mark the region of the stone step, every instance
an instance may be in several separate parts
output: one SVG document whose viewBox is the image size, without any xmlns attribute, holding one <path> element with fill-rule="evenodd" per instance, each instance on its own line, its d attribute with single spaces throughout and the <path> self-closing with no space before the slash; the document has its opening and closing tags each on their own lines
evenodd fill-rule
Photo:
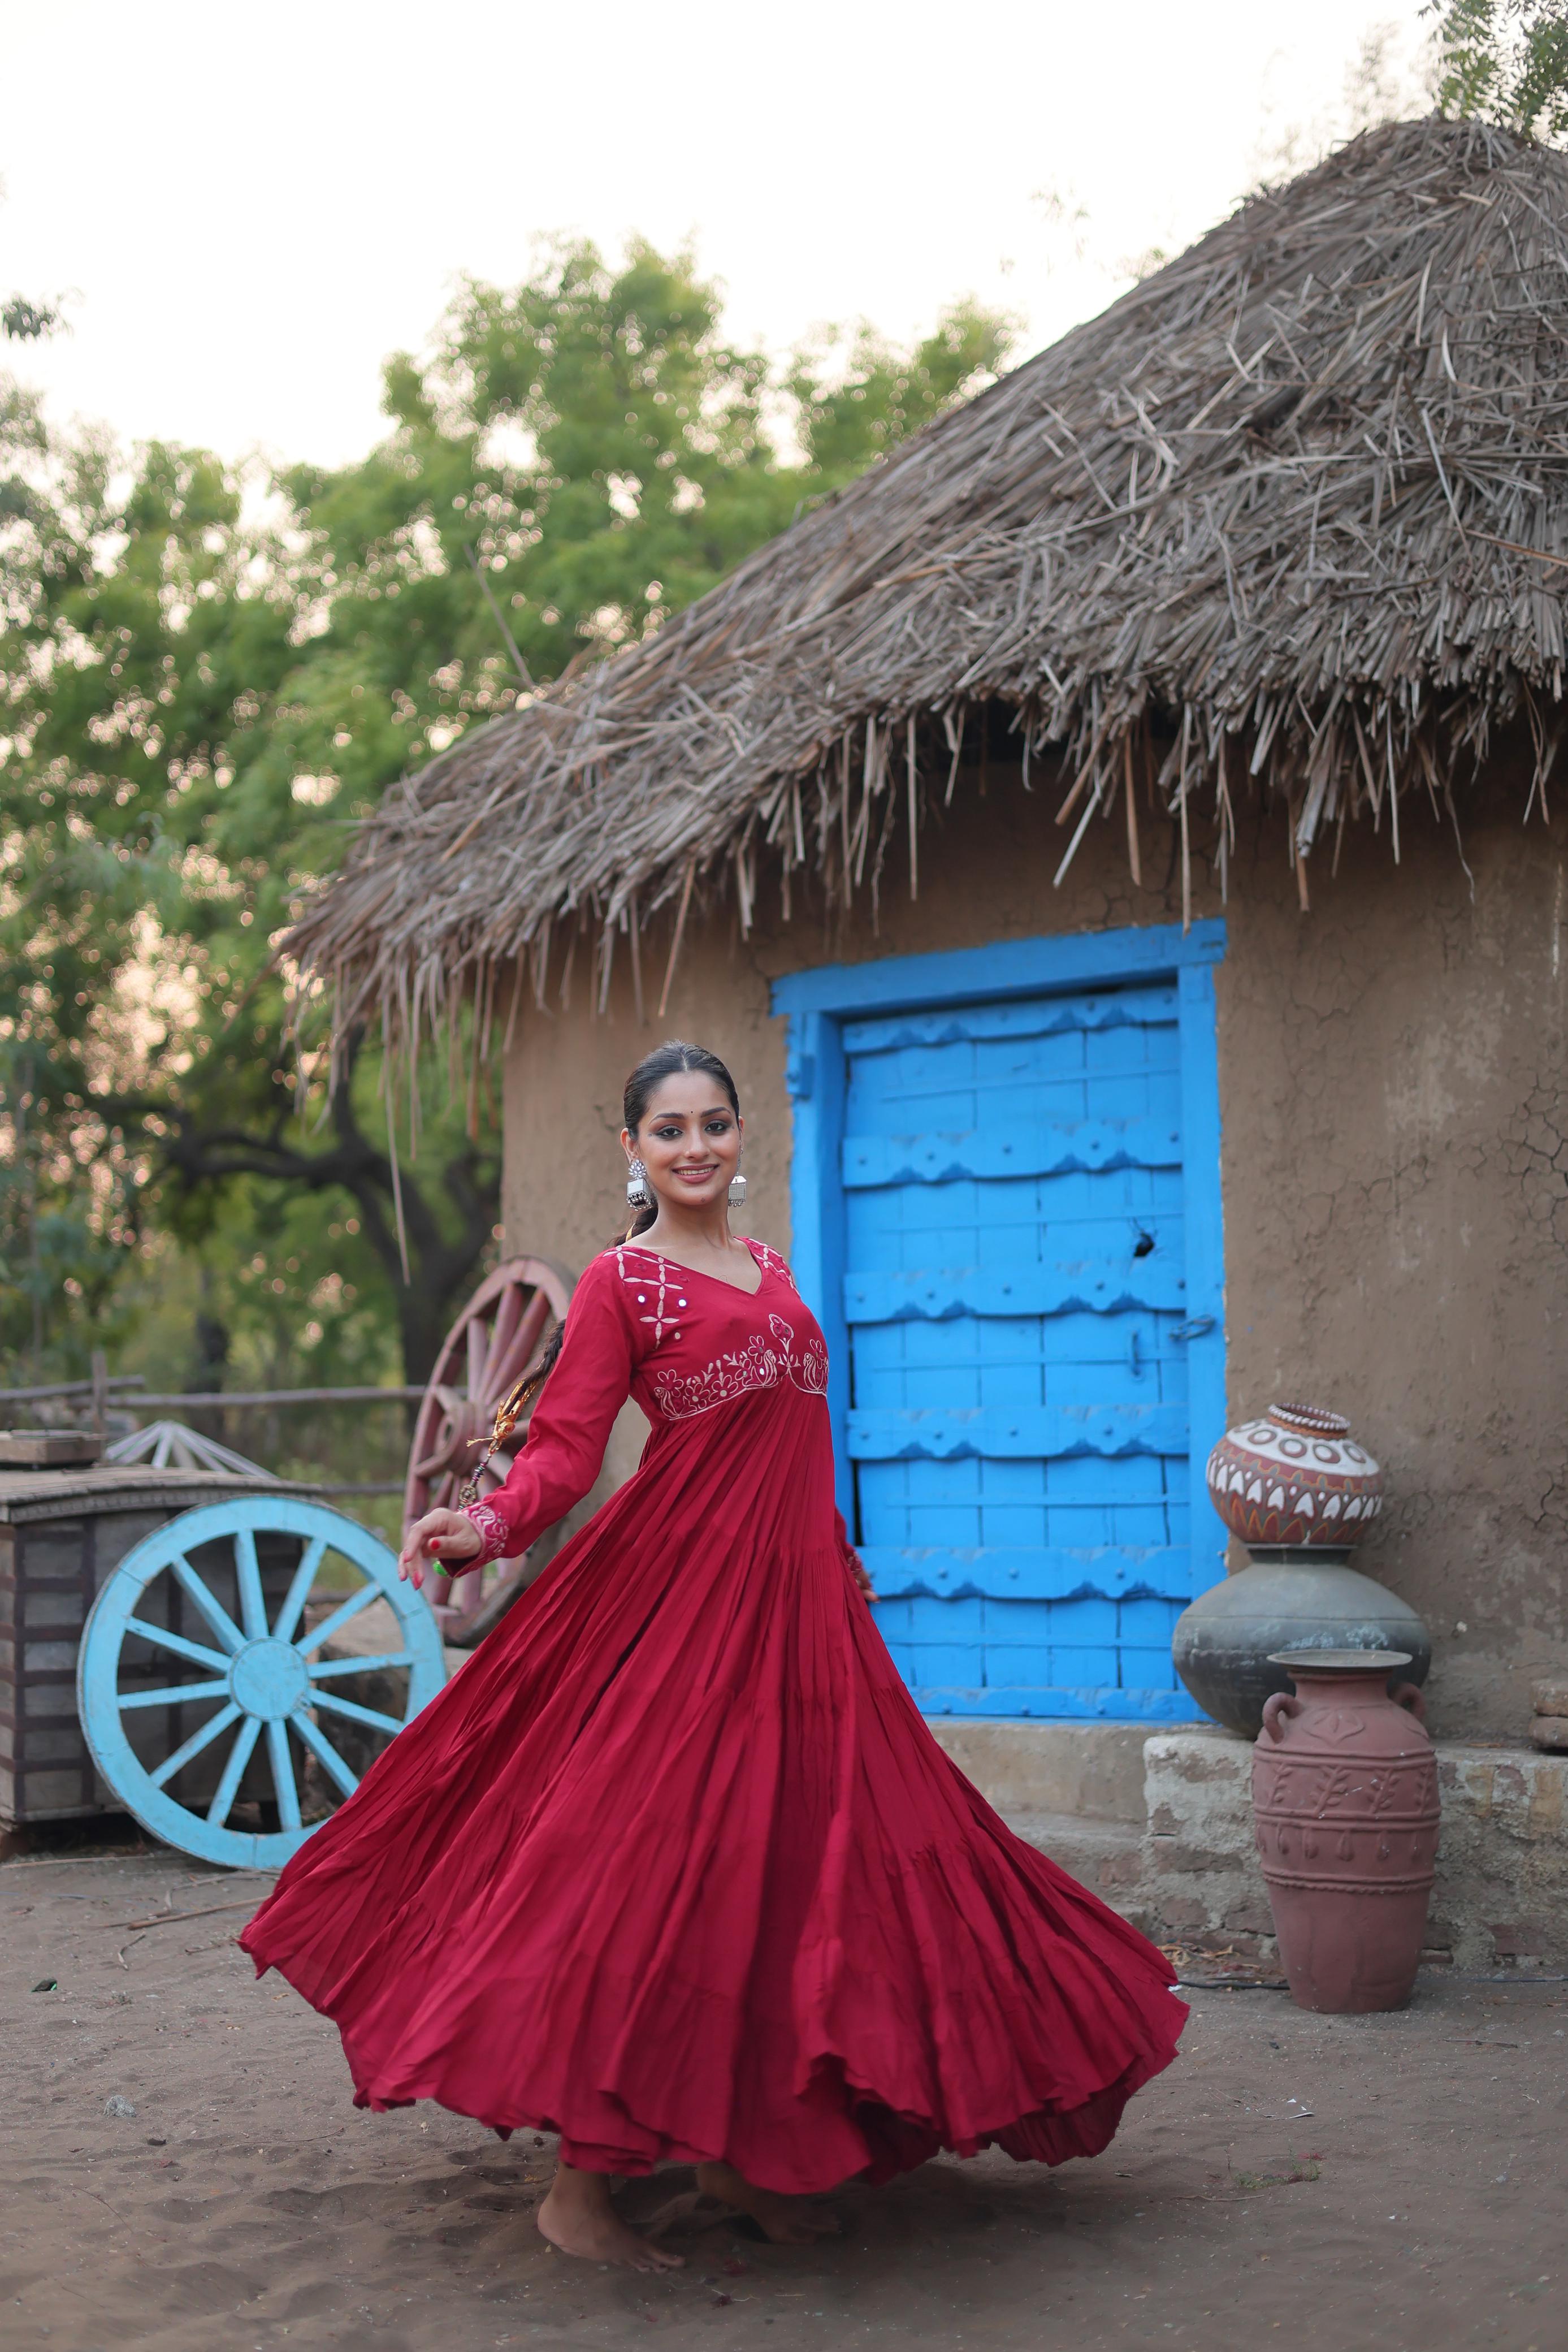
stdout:
<svg viewBox="0 0 1568 2352">
<path fill-rule="evenodd" d="M 1009 1811 L 1002 1814 L 1010 1829 L 1104 1900 L 1119 1906 L 1123 1898 L 1134 1895 L 1141 1874 L 1144 1840 L 1139 1825 L 1057 1812 Z"/>
<path fill-rule="evenodd" d="M 1124 1823 L 1141 1831 L 1146 1819 L 1143 1751 L 1149 1727 L 1132 1723 L 1047 1721 L 1038 1719 L 932 1717 L 928 1728 L 959 1769 L 1005 1816 L 1056 1816 Z"/>
</svg>

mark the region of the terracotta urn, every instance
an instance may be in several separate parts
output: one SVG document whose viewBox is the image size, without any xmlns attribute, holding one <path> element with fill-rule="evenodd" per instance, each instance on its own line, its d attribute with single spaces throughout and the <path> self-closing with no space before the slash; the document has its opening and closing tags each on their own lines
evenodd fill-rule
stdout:
<svg viewBox="0 0 1568 2352">
<path fill-rule="evenodd" d="M 1405 1654 L 1321 1650 L 1281 1652 L 1271 1660 L 1296 1685 L 1268 1699 L 1254 1756 L 1252 1783 L 1256 1841 L 1285 1972 L 1296 2004 L 1322 2012 L 1353 2013 L 1400 2008 L 1410 1997 L 1424 1938 L 1440 1821 L 1436 1759 L 1423 1726 L 1424 1702 L 1415 1685 L 1390 1681 L 1391 1671 L 1411 1663 Z"/>
<path fill-rule="evenodd" d="M 1228 1432 L 1211 1451 L 1206 1472 L 1209 1494 L 1221 1518 L 1248 1546 L 1344 1549 L 1355 1544 L 1381 1510 L 1384 1480 L 1379 1464 L 1351 1438 L 1348 1420 L 1326 1407 L 1278 1402 L 1265 1415 Z"/>
</svg>

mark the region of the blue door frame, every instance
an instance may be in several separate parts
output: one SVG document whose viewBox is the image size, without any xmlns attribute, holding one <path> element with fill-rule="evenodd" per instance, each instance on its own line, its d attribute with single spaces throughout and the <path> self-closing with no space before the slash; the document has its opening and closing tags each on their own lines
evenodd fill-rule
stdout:
<svg viewBox="0 0 1568 2352">
<path fill-rule="evenodd" d="M 799 1286 L 822 1323 L 830 1351 L 829 1402 L 840 1505 L 854 1527 L 854 1486 L 848 1443 L 851 1352 L 845 1306 L 846 1201 L 842 1167 L 848 1074 L 844 1026 L 864 1018 L 1155 982 L 1175 985 L 1179 1044 L 1183 1177 L 1190 1567 L 1186 1598 L 1208 1588 L 1224 1573 L 1224 1536 L 1206 1494 L 1203 1465 L 1226 1421 L 1223 1247 L 1219 1177 L 1220 1135 L 1213 967 L 1225 954 L 1225 925 L 1216 919 L 1182 929 L 1166 926 L 1005 942 L 969 950 L 805 971 L 774 983 L 773 1010 L 789 1018 L 788 1084 L 793 1109 L 792 1264 Z M 1144 1693 L 1116 1690 L 1063 1694 L 1052 1714 L 1183 1721 L 1202 1717 L 1180 1689 Z M 941 1710 L 978 1714 L 1045 1711 L 1011 1706 L 1002 1689 Z M 954 1598 L 985 1588 L 950 1563 L 931 1589 Z"/>
</svg>

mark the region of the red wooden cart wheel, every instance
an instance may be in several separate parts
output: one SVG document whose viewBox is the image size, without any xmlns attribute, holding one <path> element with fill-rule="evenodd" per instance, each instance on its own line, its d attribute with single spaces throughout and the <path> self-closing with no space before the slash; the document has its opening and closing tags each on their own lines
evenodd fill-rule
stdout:
<svg viewBox="0 0 1568 2352">
<path fill-rule="evenodd" d="M 445 1339 L 419 1410 L 411 1450 L 403 1507 L 404 1530 L 432 1508 L 458 1508 L 458 1490 L 474 1470 L 492 1429 L 497 1407 L 541 1356 L 553 1324 L 564 1317 L 573 1286 L 556 1265 L 538 1258 L 519 1255 L 502 1263 L 478 1287 Z M 434 1579 L 437 1618 L 449 1623 L 473 1614 L 513 1563 L 502 1560 L 453 1582 Z M 495 1454 L 479 1477 L 483 1495 L 503 1484 L 526 1431 L 526 1415 L 510 1441 Z"/>
</svg>

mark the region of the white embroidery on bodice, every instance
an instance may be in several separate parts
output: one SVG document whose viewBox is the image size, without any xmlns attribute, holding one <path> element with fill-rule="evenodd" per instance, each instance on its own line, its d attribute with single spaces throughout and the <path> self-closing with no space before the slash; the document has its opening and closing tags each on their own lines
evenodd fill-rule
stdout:
<svg viewBox="0 0 1568 2352">
<path fill-rule="evenodd" d="M 676 1421 L 693 1418 L 752 1391 L 774 1388 L 786 1381 L 805 1394 L 822 1395 L 826 1392 L 828 1367 L 825 1350 L 813 1340 L 799 1346 L 794 1327 L 778 1315 L 768 1316 L 768 1336 L 755 1332 L 743 1348 L 723 1353 L 696 1372 L 685 1375 L 668 1371 L 653 1382 L 654 1401 L 666 1418 Z"/>
<path fill-rule="evenodd" d="M 632 1294 L 637 1321 L 651 1328 L 655 1347 L 668 1332 L 678 1337 L 682 1324 L 692 1320 L 696 1311 L 689 1305 L 686 1284 L 679 1278 L 691 1271 L 632 1242 L 618 1244 L 613 1252 L 620 1279 Z M 755 1241 L 748 1245 L 759 1260 L 764 1280 L 769 1273 L 780 1275 L 793 1289 L 793 1281 L 784 1259 L 766 1244 Z"/>
<path fill-rule="evenodd" d="M 673 1276 L 684 1270 L 655 1253 L 637 1248 L 634 1244 L 622 1244 L 614 1252 L 620 1279 L 632 1291 L 639 1322 L 652 1327 L 653 1343 L 657 1345 L 666 1330 L 677 1330 L 683 1316 L 688 1312 L 686 1298 Z"/>
<path fill-rule="evenodd" d="M 794 1288 L 793 1277 L 787 1264 L 779 1255 L 764 1243 L 754 1241 L 748 1244 L 760 1257 L 765 1274 L 772 1273 L 779 1276 Z"/>
<path fill-rule="evenodd" d="M 789 1385 L 806 1395 L 825 1396 L 829 1366 L 824 1344 L 815 1333 L 801 1340 L 793 1323 L 778 1314 L 768 1315 L 768 1332 L 754 1331 L 741 1347 L 723 1352 L 695 1373 L 662 1372 L 653 1379 L 653 1402 L 665 1420 L 681 1423 L 752 1392 Z M 650 1329 L 654 1349 L 667 1335 L 677 1339 L 705 1308 L 693 1308 L 689 1286 L 679 1279 L 687 1269 L 628 1242 L 612 1251 L 635 1319 Z M 483 1547 L 473 1566 L 508 1555 L 514 1539 L 495 1498 L 485 1498 L 463 1507 L 480 1535 Z M 765 1276 L 779 1275 L 794 1292 L 793 1277 L 784 1258 L 763 1243 L 748 1244 Z"/>
</svg>

